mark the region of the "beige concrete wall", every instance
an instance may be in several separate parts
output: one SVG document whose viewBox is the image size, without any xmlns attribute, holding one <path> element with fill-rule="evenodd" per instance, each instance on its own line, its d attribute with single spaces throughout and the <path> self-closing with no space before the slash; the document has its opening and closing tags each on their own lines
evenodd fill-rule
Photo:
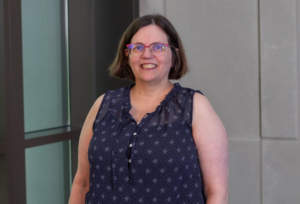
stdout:
<svg viewBox="0 0 300 204">
<path fill-rule="evenodd" d="M 263 204 L 296 203 L 300 203 L 300 173 L 299 169 L 300 165 L 299 116 L 299 107 L 300 102 L 299 93 L 299 68 L 298 61 L 300 58 L 298 50 L 299 48 L 299 13 L 300 9 L 298 0 L 260 0 L 260 32 L 261 44 L 260 48 L 261 66 L 261 115 L 262 159 L 262 200 Z"/>
<path fill-rule="evenodd" d="M 159 13 L 166 16 L 174 25 L 180 35 L 185 46 L 190 67 L 190 73 L 180 81 L 181 85 L 201 90 L 207 96 L 226 127 L 229 140 L 229 204 L 280 204 L 284 203 L 295 204 L 300 204 L 300 147 L 299 132 L 300 98 L 298 92 L 300 88 L 298 81 L 300 74 L 298 63 L 300 57 L 298 37 L 299 33 L 299 18 L 300 4 L 295 0 L 228 0 L 224 1 L 214 0 L 207 1 L 191 0 L 187 1 L 177 0 L 140 0 L 140 15 Z"/>
</svg>

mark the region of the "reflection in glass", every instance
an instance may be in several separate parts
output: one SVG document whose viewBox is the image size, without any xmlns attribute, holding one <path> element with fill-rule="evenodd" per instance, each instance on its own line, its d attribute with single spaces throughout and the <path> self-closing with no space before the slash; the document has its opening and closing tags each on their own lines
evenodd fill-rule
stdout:
<svg viewBox="0 0 300 204">
<path fill-rule="evenodd" d="M 60 0 L 27 0 L 22 2 L 22 32 L 23 54 L 23 70 L 24 92 L 24 110 L 25 132 L 29 132 L 65 126 L 69 124 L 68 85 L 67 47 L 65 19 L 64 1 Z"/>
<path fill-rule="evenodd" d="M 3 204 L 8 204 L 8 182 L 7 177 L 8 179 L 7 170 L 7 164 L 6 155 L 0 155 L 0 203 Z"/>
<path fill-rule="evenodd" d="M 71 173 L 70 162 L 70 155 L 69 151 L 70 149 L 69 140 L 64 142 L 59 142 L 41 146 L 26 149 L 25 152 L 26 178 L 26 195 L 28 204 L 63 204 L 67 203 L 70 193 L 71 181 L 70 177 Z"/>
<path fill-rule="evenodd" d="M 5 139 L 5 125 L 6 127 L 5 120 L 5 114 L 6 116 L 5 107 L 5 76 L 4 57 L 4 18 L 3 1 L 0 0 L 0 141 L 4 141 Z"/>
</svg>

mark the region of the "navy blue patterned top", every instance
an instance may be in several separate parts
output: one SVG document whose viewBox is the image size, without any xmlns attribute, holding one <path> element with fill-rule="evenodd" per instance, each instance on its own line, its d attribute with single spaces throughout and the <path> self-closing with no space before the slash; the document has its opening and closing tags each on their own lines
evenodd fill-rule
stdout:
<svg viewBox="0 0 300 204">
<path fill-rule="evenodd" d="M 182 87 L 177 82 L 154 112 L 146 114 L 139 124 L 134 119 L 129 112 L 131 108 L 130 97 L 130 91 L 133 85 L 113 90 L 109 90 L 105 95 L 101 104 L 93 125 L 93 130 L 94 134 L 90 142 L 89 147 L 88 154 L 90 166 L 90 188 L 85 199 L 86 204 L 104 204 L 111 203 L 122 204 L 126 203 L 135 204 L 150 204 L 154 203 L 163 204 L 169 203 L 176 204 L 202 204 L 206 203 L 203 195 L 203 188 L 200 168 L 198 160 L 197 151 L 192 134 L 192 123 L 193 97 L 195 90 Z"/>
</svg>

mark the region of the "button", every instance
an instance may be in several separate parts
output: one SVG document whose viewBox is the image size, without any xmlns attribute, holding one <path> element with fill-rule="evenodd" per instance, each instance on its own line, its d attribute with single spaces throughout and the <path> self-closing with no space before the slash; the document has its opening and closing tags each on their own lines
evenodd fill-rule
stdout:
<svg viewBox="0 0 300 204">
<path fill-rule="evenodd" d="M 132 147 L 132 144 L 129 144 L 129 147 Z"/>
<path fill-rule="evenodd" d="M 129 159 L 128 162 L 131 163 L 131 159 Z"/>
<path fill-rule="evenodd" d="M 134 134 L 133 132 L 133 135 L 137 135 L 136 131 Z"/>
</svg>

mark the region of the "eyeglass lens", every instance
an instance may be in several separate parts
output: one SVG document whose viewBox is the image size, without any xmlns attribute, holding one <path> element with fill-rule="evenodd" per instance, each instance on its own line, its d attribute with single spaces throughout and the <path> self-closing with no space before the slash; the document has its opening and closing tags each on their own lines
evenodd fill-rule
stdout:
<svg viewBox="0 0 300 204">
<path fill-rule="evenodd" d="M 149 49 L 151 53 L 156 55 L 159 54 L 163 53 L 163 51 L 167 49 L 168 46 L 165 44 L 160 43 L 156 43 L 154 44 L 153 44 L 149 46 L 145 46 L 142 44 L 132 44 L 128 45 L 128 47 L 132 53 L 140 54 L 144 52 L 146 48 L 150 48 Z"/>
</svg>

